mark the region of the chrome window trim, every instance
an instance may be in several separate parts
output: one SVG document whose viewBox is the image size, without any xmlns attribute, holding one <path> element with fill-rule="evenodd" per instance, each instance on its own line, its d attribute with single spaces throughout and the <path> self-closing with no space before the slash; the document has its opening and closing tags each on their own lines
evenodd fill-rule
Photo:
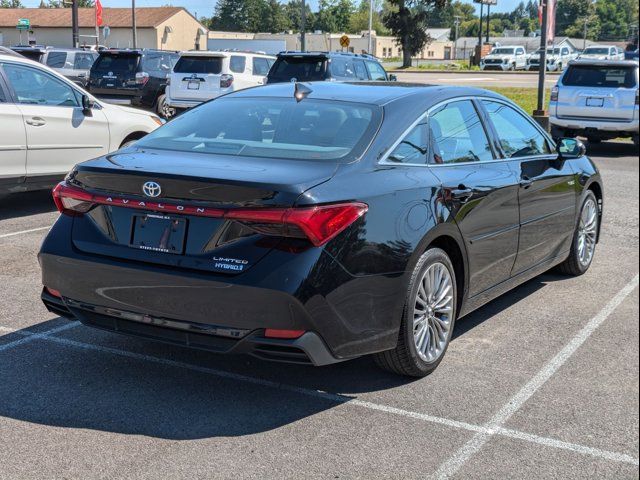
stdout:
<svg viewBox="0 0 640 480">
<path fill-rule="evenodd" d="M 468 100 L 475 101 L 473 100 L 481 101 L 485 100 L 497 102 L 512 108 L 522 115 L 526 120 L 529 116 L 524 110 L 517 105 L 500 98 L 487 96 L 463 96 L 444 100 L 432 106 L 412 123 L 391 146 L 385 153 L 377 164 L 387 166 L 402 166 L 436 168 L 453 167 L 460 166 L 493 164 L 499 162 L 524 161 L 540 159 L 546 159 L 554 155 L 554 149 L 556 146 L 549 134 L 542 129 L 536 121 L 529 121 L 544 137 L 547 141 L 551 149 L 551 153 L 523 157 L 511 158 L 495 158 L 495 160 L 466 162 L 443 164 L 417 163 L 400 163 L 387 160 L 390 155 L 412 130 L 434 111 L 449 103 Z M 487 121 L 478 113 L 485 129 L 484 123 Z"/>
</svg>

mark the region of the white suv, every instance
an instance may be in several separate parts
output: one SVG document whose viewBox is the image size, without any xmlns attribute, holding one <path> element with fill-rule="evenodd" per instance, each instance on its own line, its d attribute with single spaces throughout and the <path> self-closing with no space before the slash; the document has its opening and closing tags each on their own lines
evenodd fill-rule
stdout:
<svg viewBox="0 0 640 480">
<path fill-rule="evenodd" d="M 490 54 L 481 59 L 480 66 L 481 70 L 524 70 L 527 66 L 527 55 L 524 47 L 520 46 L 502 46 L 493 48 Z"/>
<path fill-rule="evenodd" d="M 12 192 L 49 188 L 62 179 L 75 164 L 109 153 L 131 143 L 157 128 L 164 122 L 156 116 L 147 112 L 100 102 L 72 82 L 50 68 L 28 59 L 0 53 L 0 194 Z"/>
<path fill-rule="evenodd" d="M 269 70 L 275 61 L 275 57 L 261 53 L 230 51 L 187 51 L 182 52 L 169 77 L 166 92 L 166 103 L 171 107 L 178 109 L 191 108 L 211 99 L 234 91 L 264 84 Z"/>
<path fill-rule="evenodd" d="M 619 137 L 631 137 L 638 146 L 639 122 L 639 84 L 638 63 L 634 61 L 606 61 L 578 60 L 571 62 L 552 90 L 550 105 L 550 120 L 552 127 L 552 135 L 556 138 L 579 135 L 587 137 L 590 142 L 594 143 Z"/>
</svg>

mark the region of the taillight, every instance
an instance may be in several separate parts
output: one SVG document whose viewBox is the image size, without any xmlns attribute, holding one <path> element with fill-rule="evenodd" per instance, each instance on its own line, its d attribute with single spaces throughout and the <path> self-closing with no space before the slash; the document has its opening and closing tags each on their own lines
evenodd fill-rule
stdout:
<svg viewBox="0 0 640 480">
<path fill-rule="evenodd" d="M 557 85 L 552 88 L 550 97 L 550 101 L 555 102 L 559 101 L 558 100 L 559 94 L 559 88 Z"/>
<path fill-rule="evenodd" d="M 163 200 L 137 200 L 109 195 L 93 194 L 63 182 L 55 187 L 53 191 L 54 202 L 60 212 L 69 215 L 80 215 L 87 212 L 96 205 L 106 205 L 176 214 L 218 218 L 237 221 L 264 235 L 300 238 L 307 238 L 314 246 L 321 246 L 338 235 L 368 211 L 368 205 L 358 202 L 286 208 L 259 208 L 249 209 L 241 208 L 224 210 L 196 205 L 188 205 L 164 202 Z"/>
<path fill-rule="evenodd" d="M 233 83 L 234 79 L 233 75 L 227 74 L 222 74 L 220 78 L 220 88 L 230 88 Z"/>
<path fill-rule="evenodd" d="M 144 86 L 148 82 L 150 77 L 148 73 L 146 72 L 137 72 L 135 76 L 136 83 Z"/>
</svg>

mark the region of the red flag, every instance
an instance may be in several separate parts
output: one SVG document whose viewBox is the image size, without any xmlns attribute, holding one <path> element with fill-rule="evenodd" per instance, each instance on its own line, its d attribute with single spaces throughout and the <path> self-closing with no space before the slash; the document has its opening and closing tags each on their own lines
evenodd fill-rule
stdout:
<svg viewBox="0 0 640 480">
<path fill-rule="evenodd" d="M 102 26 L 103 24 L 103 17 L 102 19 L 103 9 L 100 0 L 96 0 L 95 5 L 95 9 L 96 25 L 98 26 Z"/>
</svg>

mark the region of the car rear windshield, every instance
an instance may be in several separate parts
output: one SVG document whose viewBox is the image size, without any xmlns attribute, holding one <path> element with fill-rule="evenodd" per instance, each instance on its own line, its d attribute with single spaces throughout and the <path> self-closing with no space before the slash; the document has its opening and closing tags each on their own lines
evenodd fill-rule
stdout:
<svg viewBox="0 0 640 480">
<path fill-rule="evenodd" d="M 332 160 L 351 161 L 359 157 L 366 149 L 378 128 L 382 115 L 380 107 L 357 103 L 306 99 L 297 103 L 294 98 L 245 97 L 241 98 L 220 98 L 185 113 L 137 142 L 137 146 L 145 148 L 251 157 L 325 161 Z"/>
<path fill-rule="evenodd" d="M 569 67 L 562 83 L 567 86 L 594 87 L 617 88 L 633 88 L 637 86 L 636 75 L 637 67 L 600 66 L 584 65 L 574 65 Z"/>
<path fill-rule="evenodd" d="M 294 79 L 298 81 L 311 81 L 324 80 L 327 60 L 325 57 L 317 57 L 303 56 L 299 57 L 287 56 L 278 58 L 269 73 L 269 80 L 282 81 L 290 81 Z"/>
<path fill-rule="evenodd" d="M 174 73 L 186 73 L 209 74 L 220 74 L 222 70 L 223 57 L 193 56 L 181 56 L 174 68 Z"/>
<path fill-rule="evenodd" d="M 98 72 L 104 73 L 102 72 L 127 73 L 135 73 L 141 56 L 137 54 L 101 54 L 93 65 L 92 70 Z"/>
</svg>

